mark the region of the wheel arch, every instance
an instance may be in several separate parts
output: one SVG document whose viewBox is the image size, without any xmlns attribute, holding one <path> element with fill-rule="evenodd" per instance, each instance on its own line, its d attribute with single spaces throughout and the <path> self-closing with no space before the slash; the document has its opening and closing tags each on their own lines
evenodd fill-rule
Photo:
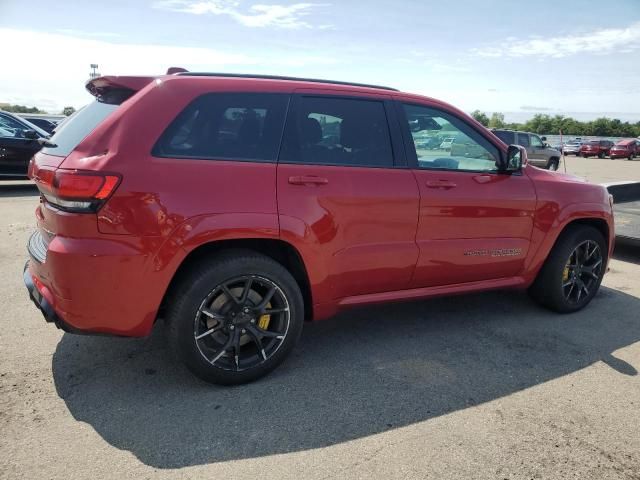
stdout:
<svg viewBox="0 0 640 480">
<path fill-rule="evenodd" d="M 288 270 L 297 282 L 302 294 L 304 302 L 305 320 L 311 320 L 313 316 L 313 305 L 311 287 L 306 267 L 301 255 L 293 245 L 283 240 L 270 238 L 242 238 L 240 239 L 229 239 L 209 241 L 194 248 L 185 256 L 172 277 L 160 307 L 160 316 L 166 308 L 166 303 L 175 287 L 187 271 L 199 262 L 212 257 L 225 251 L 234 250 L 247 250 L 262 254 L 279 263 Z"/>
<path fill-rule="evenodd" d="M 605 239 L 606 244 L 608 249 L 610 248 L 610 236 L 609 227 L 607 223 L 604 219 L 600 218 L 588 217 L 583 218 L 578 218 L 573 220 L 569 222 L 565 225 L 556 239 L 554 245 L 565 231 L 572 226 L 581 225 L 591 226 L 595 228 L 602 234 Z"/>
</svg>

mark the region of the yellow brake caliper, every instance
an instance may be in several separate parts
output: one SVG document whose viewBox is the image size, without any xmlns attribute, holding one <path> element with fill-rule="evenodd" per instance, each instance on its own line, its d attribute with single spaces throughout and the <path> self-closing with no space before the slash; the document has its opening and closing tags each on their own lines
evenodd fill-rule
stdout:
<svg viewBox="0 0 640 480">
<path fill-rule="evenodd" d="M 565 266 L 563 272 L 563 280 L 562 278 L 563 283 L 567 281 L 569 278 L 569 269 L 570 259 Z"/>
<path fill-rule="evenodd" d="M 259 328 L 263 330 L 267 330 L 269 325 L 271 316 L 268 314 L 264 314 L 259 318 L 258 323 Z M 271 308 L 271 304 L 269 302 L 266 308 Z"/>
</svg>

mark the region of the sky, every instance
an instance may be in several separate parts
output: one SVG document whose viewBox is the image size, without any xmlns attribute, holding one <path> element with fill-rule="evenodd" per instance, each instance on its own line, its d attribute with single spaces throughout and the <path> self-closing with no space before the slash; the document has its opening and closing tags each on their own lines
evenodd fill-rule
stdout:
<svg viewBox="0 0 640 480">
<path fill-rule="evenodd" d="M 105 2 L 62 0 L 0 0 L 0 102 L 25 104 L 56 113 L 69 104 L 77 108 L 93 100 L 84 88 L 92 63 L 99 64 L 99 73 L 119 75 L 160 75 L 173 65 L 191 70 L 300 76 L 386 85 L 444 100 L 466 111 L 504 112 L 508 121 L 520 121 L 536 113 L 567 114 L 586 121 L 603 115 L 640 122 L 640 0 L 537 0 L 529 2 L 510 0 L 411 0 L 294 0 L 112 0 Z"/>
</svg>

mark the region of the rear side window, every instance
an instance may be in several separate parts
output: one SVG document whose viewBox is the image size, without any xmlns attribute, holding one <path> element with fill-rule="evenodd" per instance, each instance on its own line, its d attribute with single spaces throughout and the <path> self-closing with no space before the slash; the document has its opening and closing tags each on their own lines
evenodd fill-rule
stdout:
<svg viewBox="0 0 640 480">
<path fill-rule="evenodd" d="M 212 159 L 229 159 L 263 161 L 276 161 L 278 153 L 289 96 L 281 94 L 243 93 L 209 93 L 199 97 L 184 109 L 165 131 L 152 150 L 153 156 L 179 158 Z"/>
<path fill-rule="evenodd" d="M 130 90 L 113 90 L 95 101 L 84 107 L 70 117 L 65 120 L 57 127 L 55 132 L 50 141 L 56 147 L 46 147 L 41 150 L 44 154 L 67 157 L 79 143 L 86 137 L 110 114 L 117 109 L 119 105 L 131 96 L 134 92 Z"/>
<path fill-rule="evenodd" d="M 525 148 L 530 146 L 529 134 L 518 133 L 517 136 L 517 144 Z"/>
<path fill-rule="evenodd" d="M 514 142 L 514 136 L 513 132 L 498 131 L 494 131 L 496 132 L 493 132 L 498 138 L 508 145 L 513 144 Z"/>
<path fill-rule="evenodd" d="M 380 101 L 333 97 L 303 96 L 297 99 L 294 110 L 287 120 L 284 143 L 280 156 L 280 162 L 293 163 L 372 167 L 393 167 L 393 156 L 389 130 L 384 104 Z"/>
</svg>

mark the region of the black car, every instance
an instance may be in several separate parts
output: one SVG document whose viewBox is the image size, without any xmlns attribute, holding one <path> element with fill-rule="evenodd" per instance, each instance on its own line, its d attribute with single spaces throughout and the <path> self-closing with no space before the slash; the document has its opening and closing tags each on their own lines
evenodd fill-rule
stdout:
<svg viewBox="0 0 640 480">
<path fill-rule="evenodd" d="M 52 134 L 54 130 L 57 126 L 57 124 L 51 121 L 44 118 L 23 116 L 22 118 L 35 125 L 46 131 L 47 133 Z"/>
<path fill-rule="evenodd" d="M 22 179 L 27 177 L 28 164 L 32 156 L 41 149 L 41 144 L 37 141 L 41 138 L 48 138 L 49 134 L 44 130 L 28 121 L 8 112 L 0 111 L 0 180 L 5 179 Z"/>
</svg>

